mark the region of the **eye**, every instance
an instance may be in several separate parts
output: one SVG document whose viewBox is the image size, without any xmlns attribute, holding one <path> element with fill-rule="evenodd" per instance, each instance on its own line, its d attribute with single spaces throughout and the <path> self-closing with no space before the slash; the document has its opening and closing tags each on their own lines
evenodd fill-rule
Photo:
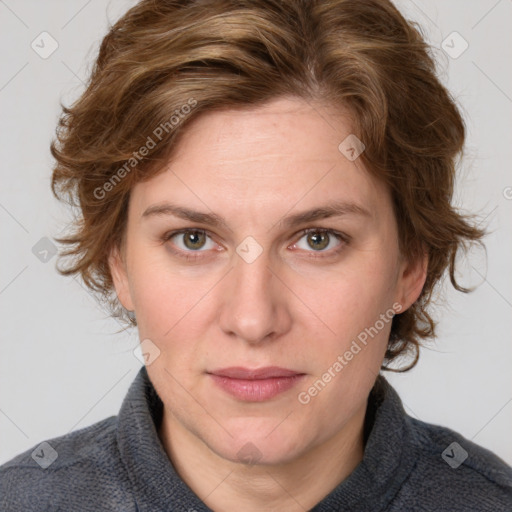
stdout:
<svg viewBox="0 0 512 512">
<path fill-rule="evenodd" d="M 197 228 L 187 228 L 178 231 L 174 231 L 164 234 L 161 238 L 163 242 L 172 242 L 168 247 L 171 252 L 177 256 L 184 258 L 190 261 L 203 257 L 200 253 L 218 249 L 218 245 L 213 242 L 210 235 L 205 230 Z M 325 257 L 335 255 L 343 249 L 348 244 L 350 240 L 349 236 L 330 229 L 318 228 L 310 228 L 302 231 L 300 239 L 291 246 L 309 252 L 309 257 Z M 301 240 L 304 239 L 305 245 Z M 321 253 L 317 255 L 313 253 Z"/>
<path fill-rule="evenodd" d="M 173 241 L 173 243 L 180 251 L 187 252 L 205 252 L 200 249 L 209 250 L 215 247 L 215 245 L 211 239 L 204 230 L 196 229 L 183 229 L 183 230 L 172 232 L 164 235 L 163 239 L 166 241 Z"/>
<path fill-rule="evenodd" d="M 311 252 L 331 252 L 336 253 L 343 248 L 348 241 L 348 237 L 347 236 L 332 230 L 320 228 L 309 228 L 301 232 L 302 235 L 298 242 L 296 242 L 293 246 Z M 305 239 L 305 244 L 301 244 L 301 239 Z"/>
</svg>

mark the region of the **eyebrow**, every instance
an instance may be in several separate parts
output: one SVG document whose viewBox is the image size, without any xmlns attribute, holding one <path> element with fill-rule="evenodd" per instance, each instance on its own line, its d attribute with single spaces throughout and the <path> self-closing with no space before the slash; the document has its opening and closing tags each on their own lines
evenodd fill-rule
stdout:
<svg viewBox="0 0 512 512">
<path fill-rule="evenodd" d="M 368 217 L 372 216 L 368 210 L 359 204 L 352 202 L 338 202 L 333 202 L 308 210 L 287 216 L 281 219 L 276 223 L 283 227 L 289 228 L 312 221 L 333 217 L 337 217 L 350 214 Z M 222 227 L 232 232 L 223 216 L 213 213 L 207 213 L 201 212 L 168 202 L 162 203 L 150 206 L 144 211 L 141 217 L 146 218 L 157 216 L 174 216 L 188 221 L 210 225 L 214 227 Z"/>
</svg>

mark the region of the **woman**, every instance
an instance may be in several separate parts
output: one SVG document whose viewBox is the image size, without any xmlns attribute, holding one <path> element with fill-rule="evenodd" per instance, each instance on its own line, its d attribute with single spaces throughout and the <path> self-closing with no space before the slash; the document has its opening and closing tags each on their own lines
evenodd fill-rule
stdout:
<svg viewBox="0 0 512 512">
<path fill-rule="evenodd" d="M 304 510 L 510 510 L 512 506 L 512 470 L 496 455 L 448 429 L 408 417 L 396 392 L 379 372 L 411 353 L 413 358 L 402 370 L 415 366 L 422 341 L 434 336 L 435 323 L 427 310 L 437 283 L 447 271 L 456 289 L 455 254 L 468 243 L 479 242 L 484 234 L 451 206 L 455 160 L 464 145 L 464 125 L 456 105 L 438 79 L 427 46 L 417 30 L 386 0 L 328 1 L 273 0 L 189 2 L 143 0 L 115 24 L 104 39 L 86 92 L 62 117 L 52 153 L 56 160 L 52 188 L 59 199 L 68 196 L 80 206 L 83 218 L 72 235 L 60 240 L 74 259 L 62 274 L 80 274 L 90 288 L 109 300 L 113 312 L 138 328 L 145 363 L 131 387 L 118 415 L 21 453 L 1 468 L 2 510 L 213 510 L 217 511 Z"/>
</svg>

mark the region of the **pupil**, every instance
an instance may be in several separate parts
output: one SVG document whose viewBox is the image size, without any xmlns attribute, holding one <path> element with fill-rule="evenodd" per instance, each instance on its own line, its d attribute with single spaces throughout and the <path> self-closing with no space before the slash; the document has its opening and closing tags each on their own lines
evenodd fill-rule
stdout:
<svg viewBox="0 0 512 512">
<path fill-rule="evenodd" d="M 199 247 L 197 245 L 201 246 L 201 238 L 203 235 L 202 233 L 195 231 L 193 232 L 189 232 L 185 239 L 185 245 L 190 248 L 195 249 Z"/>
<path fill-rule="evenodd" d="M 314 247 L 322 249 L 326 247 L 328 244 L 328 238 L 325 233 L 318 233 L 310 235 L 310 239 L 314 240 Z M 322 242 L 322 238 L 324 243 L 322 245 L 322 243 L 319 245 L 315 243 L 319 241 Z"/>
</svg>

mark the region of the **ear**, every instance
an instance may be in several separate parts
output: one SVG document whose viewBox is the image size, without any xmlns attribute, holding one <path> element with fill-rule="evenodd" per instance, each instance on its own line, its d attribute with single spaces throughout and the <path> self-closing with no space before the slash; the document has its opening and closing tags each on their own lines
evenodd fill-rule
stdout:
<svg viewBox="0 0 512 512">
<path fill-rule="evenodd" d="M 135 309 L 132 299 L 129 284 L 128 276 L 125 259 L 117 246 L 111 250 L 108 260 L 109 267 L 118 299 L 126 310 L 131 311 Z"/>
<path fill-rule="evenodd" d="M 406 310 L 417 300 L 421 293 L 427 277 L 428 261 L 428 256 L 425 250 L 422 256 L 418 256 L 413 260 L 409 260 L 403 259 L 400 265 L 399 271 L 397 291 L 397 300 L 402 306 L 401 313 Z"/>
</svg>

